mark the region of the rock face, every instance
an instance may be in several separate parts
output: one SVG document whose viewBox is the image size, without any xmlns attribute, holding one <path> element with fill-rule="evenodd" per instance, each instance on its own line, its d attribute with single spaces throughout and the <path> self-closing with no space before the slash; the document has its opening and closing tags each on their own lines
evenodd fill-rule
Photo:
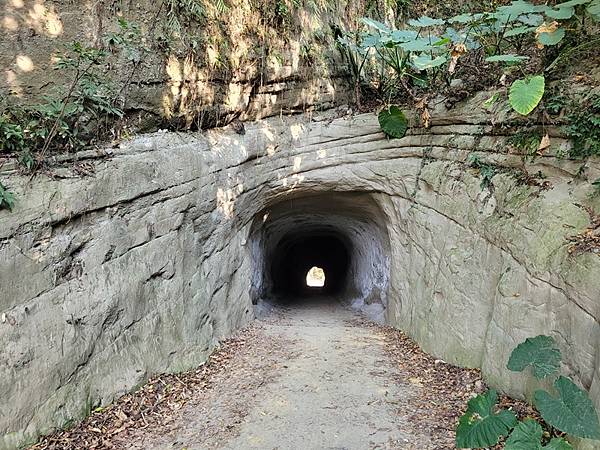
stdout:
<svg viewBox="0 0 600 450">
<path fill-rule="evenodd" d="M 145 0 L 130 2 L 101 0 L 85 3 L 60 0 L 2 0 L 0 60 L 4 75 L 0 79 L 0 93 L 16 103 L 36 104 L 46 95 L 63 96 L 68 90 L 75 73 L 67 69 L 55 70 L 57 56 L 68 51 L 73 42 L 103 50 L 108 54 L 103 62 L 102 83 L 113 91 L 127 115 L 127 128 L 144 131 L 154 130 L 166 123 L 178 129 L 211 127 L 228 123 L 236 116 L 246 120 L 316 108 L 328 108 L 350 98 L 342 57 L 336 46 L 336 32 L 354 24 L 363 12 L 363 7 L 345 2 L 315 3 L 309 9 L 282 2 L 239 0 L 220 2 L 221 10 L 211 1 L 182 2 Z"/>
<path fill-rule="evenodd" d="M 524 338 L 541 334 L 554 335 L 564 354 L 564 371 L 586 388 L 600 407 L 598 362 L 600 303 L 600 259 L 596 254 L 569 255 L 567 238 L 589 226 L 589 215 L 579 204 L 589 204 L 590 183 L 576 176 L 580 164 L 555 157 L 568 143 L 552 135 L 552 148 L 533 162 L 524 163 L 521 155 L 509 152 L 507 133 L 491 126 L 479 98 L 448 111 L 434 111 L 430 130 L 413 127 L 406 138 L 388 141 L 379 131 L 375 115 L 277 118 L 249 124 L 243 136 L 227 129 L 199 134 L 160 133 L 142 136 L 102 155 L 94 153 L 79 154 L 79 162 L 57 162 L 52 177 L 22 177 L 6 166 L 0 176 L 19 199 L 15 212 L 0 211 L 0 388 L 0 449 L 10 449 L 56 427 L 63 426 L 143 382 L 151 373 L 183 370 L 202 363 L 220 339 L 253 319 L 253 302 L 270 295 L 278 279 L 272 263 L 296 237 L 317 234 L 336 237 L 349 254 L 343 296 L 358 306 L 385 308 L 385 321 L 408 332 L 427 351 L 451 363 L 481 368 L 491 385 L 515 395 L 527 395 L 537 386 L 531 377 L 504 369 L 510 352 Z M 473 154 L 499 171 L 487 185 L 465 162 Z M 532 174 L 542 171 L 551 189 L 524 183 L 523 169 Z M 592 180 L 600 176 L 598 161 L 588 163 Z M 80 177 L 82 164 L 93 174 Z"/>
</svg>

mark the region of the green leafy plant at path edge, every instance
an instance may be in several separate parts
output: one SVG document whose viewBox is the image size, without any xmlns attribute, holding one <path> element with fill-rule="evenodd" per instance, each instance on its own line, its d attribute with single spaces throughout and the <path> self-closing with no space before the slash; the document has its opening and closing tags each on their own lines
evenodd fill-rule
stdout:
<svg viewBox="0 0 600 450">
<path fill-rule="evenodd" d="M 507 440 L 504 449 L 507 450 L 572 450 L 572 446 L 562 438 L 553 438 L 547 445 L 542 446 L 541 442 L 543 435 L 543 430 L 539 423 L 532 419 L 527 419 L 518 423 Z"/>
<path fill-rule="evenodd" d="M 491 390 L 470 400 L 467 411 L 460 419 L 456 432 L 456 447 L 461 448 L 482 448 L 495 445 L 503 437 L 509 435 L 505 445 L 505 450 L 571 450 L 571 446 L 565 439 L 558 437 L 551 438 L 543 432 L 541 425 L 531 418 L 518 422 L 511 411 L 503 410 L 495 413 L 497 396 L 496 391 Z M 588 394 L 567 377 L 560 376 L 554 381 L 555 397 L 542 389 L 535 391 L 534 404 L 546 424 L 561 432 L 579 438 L 600 440 L 600 424 L 597 412 Z M 521 372 L 530 367 L 535 377 L 539 379 L 557 375 L 560 368 L 561 353 L 552 337 L 541 335 L 536 337 L 527 339 L 513 350 L 506 366 L 509 370 Z M 514 417 L 513 421 L 509 421 L 509 416 Z"/>
<path fill-rule="evenodd" d="M 516 425 L 517 421 L 516 417 L 513 412 L 506 410 L 495 411 L 497 400 L 497 393 L 493 390 L 489 390 L 485 394 L 479 395 L 469 400 L 467 412 L 460 419 L 457 430 L 456 444 L 458 448 L 473 448 L 486 447 L 496 445 L 501 437 L 508 435 L 510 429 Z"/>
<path fill-rule="evenodd" d="M 529 366 L 531 366 L 535 377 L 539 379 L 545 378 L 556 373 L 560 367 L 561 355 L 560 351 L 556 346 L 552 337 L 542 335 L 534 338 L 529 338 L 514 349 L 508 361 L 507 368 L 512 371 L 522 371 Z"/>
</svg>

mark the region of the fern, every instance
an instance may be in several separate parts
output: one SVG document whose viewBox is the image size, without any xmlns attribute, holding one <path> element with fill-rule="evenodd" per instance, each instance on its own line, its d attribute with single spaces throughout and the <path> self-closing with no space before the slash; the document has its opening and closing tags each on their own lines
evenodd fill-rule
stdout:
<svg viewBox="0 0 600 450">
<path fill-rule="evenodd" d="M 214 5 L 214 6 L 219 14 L 223 14 L 227 12 L 229 10 L 229 6 L 226 4 L 224 0 L 215 0 Z"/>
</svg>

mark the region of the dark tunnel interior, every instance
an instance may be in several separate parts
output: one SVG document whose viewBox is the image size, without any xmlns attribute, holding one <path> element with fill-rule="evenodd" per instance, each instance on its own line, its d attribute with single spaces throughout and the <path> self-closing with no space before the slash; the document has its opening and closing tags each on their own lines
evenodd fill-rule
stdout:
<svg viewBox="0 0 600 450">
<path fill-rule="evenodd" d="M 259 312 L 269 310 L 269 306 L 277 303 L 310 305 L 321 302 L 333 302 L 359 309 L 372 311 L 378 317 L 382 317 L 385 310 L 389 273 L 389 239 L 387 233 L 386 218 L 376 199 L 371 194 L 326 192 L 318 195 L 288 196 L 261 209 L 254 218 L 249 234 L 248 249 L 251 254 L 252 267 L 250 285 L 250 295 Z M 324 287 L 308 286 L 307 273 L 314 267 L 322 269 L 325 276 Z"/>
<path fill-rule="evenodd" d="M 340 237 L 330 233 L 315 231 L 309 233 L 292 234 L 285 236 L 275 248 L 272 259 L 271 276 L 273 284 L 273 293 L 280 297 L 290 299 L 315 295 L 338 295 L 342 293 L 347 280 L 350 263 L 350 250 Z M 325 283 L 323 287 L 308 287 L 307 282 L 307 273 L 313 267 L 322 268 L 325 274 Z"/>
</svg>

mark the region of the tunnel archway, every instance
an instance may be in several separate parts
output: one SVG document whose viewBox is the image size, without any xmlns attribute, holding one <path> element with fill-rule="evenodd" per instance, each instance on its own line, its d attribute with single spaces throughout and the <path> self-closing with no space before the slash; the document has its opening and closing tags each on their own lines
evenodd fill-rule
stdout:
<svg viewBox="0 0 600 450">
<path fill-rule="evenodd" d="M 253 265 L 251 293 L 254 304 L 264 301 L 302 300 L 317 295 L 324 295 L 357 308 L 375 308 L 382 317 L 386 305 L 389 274 L 389 242 L 386 217 L 373 195 L 364 193 L 340 193 L 335 192 L 287 198 L 266 207 L 254 219 L 250 234 L 250 244 Z M 327 281 L 322 288 L 310 288 L 306 282 L 307 272 L 314 266 L 320 267 L 325 271 Z"/>
</svg>

